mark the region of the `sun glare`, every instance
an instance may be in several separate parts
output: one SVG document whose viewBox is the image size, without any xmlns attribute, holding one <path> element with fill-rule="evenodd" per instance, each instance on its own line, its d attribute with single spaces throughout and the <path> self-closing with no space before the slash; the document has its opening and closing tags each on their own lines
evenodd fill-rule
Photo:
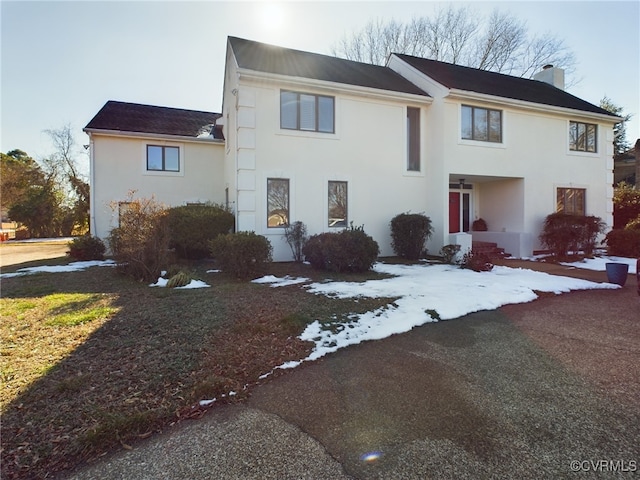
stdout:
<svg viewBox="0 0 640 480">
<path fill-rule="evenodd" d="M 285 20 L 285 13 L 284 8 L 281 4 L 273 2 L 263 2 L 260 9 L 258 9 L 258 22 L 267 30 L 279 30 L 284 26 Z"/>
</svg>

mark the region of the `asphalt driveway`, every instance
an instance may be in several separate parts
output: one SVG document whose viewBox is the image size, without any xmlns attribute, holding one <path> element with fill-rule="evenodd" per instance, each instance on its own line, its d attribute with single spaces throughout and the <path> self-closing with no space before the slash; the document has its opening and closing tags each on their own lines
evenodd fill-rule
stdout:
<svg viewBox="0 0 640 480">
<path fill-rule="evenodd" d="M 0 267 L 17 266 L 26 263 L 41 260 L 65 257 L 68 250 L 68 243 L 71 238 L 61 238 L 59 239 L 38 239 L 26 241 L 9 241 L 0 243 Z"/>
<path fill-rule="evenodd" d="M 634 279 L 630 276 L 626 288 L 613 291 L 586 291 L 544 296 L 535 302 L 472 314 L 459 319 L 425 325 L 406 334 L 350 347 L 256 387 L 246 404 L 214 407 L 203 419 L 181 425 L 75 474 L 75 479 L 155 479 L 208 478 L 247 479 L 355 478 L 359 479 L 576 478 L 576 472 L 589 473 L 589 478 L 630 478 L 638 474 L 640 455 L 640 302 Z M 604 273 L 579 271 L 572 274 L 604 281 Z"/>
</svg>

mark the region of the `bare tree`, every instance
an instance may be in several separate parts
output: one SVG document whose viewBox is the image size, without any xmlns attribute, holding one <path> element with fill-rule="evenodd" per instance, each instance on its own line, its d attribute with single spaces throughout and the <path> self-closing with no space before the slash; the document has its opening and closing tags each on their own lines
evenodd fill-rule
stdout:
<svg viewBox="0 0 640 480">
<path fill-rule="evenodd" d="M 71 126 L 68 124 L 58 129 L 49 129 L 44 131 L 50 138 L 54 147 L 54 153 L 42 160 L 45 172 L 65 191 L 74 213 L 74 222 L 80 230 L 87 230 L 89 223 L 90 186 L 87 177 L 81 173 L 77 160 L 78 154 L 77 147 Z"/>
<path fill-rule="evenodd" d="M 564 69 L 568 78 L 575 72 L 576 61 L 574 55 L 560 38 L 551 34 L 530 35 L 526 23 L 513 15 L 496 9 L 487 18 L 468 7 L 450 5 L 435 11 L 432 16 L 415 18 L 406 23 L 391 20 L 385 21 L 378 19 L 370 21 L 362 30 L 343 36 L 332 49 L 333 55 L 352 60 L 383 65 L 391 53 L 401 53 L 508 74 L 530 78 L 546 64 L 553 64 Z M 567 85 L 573 84 L 568 80 Z"/>
</svg>

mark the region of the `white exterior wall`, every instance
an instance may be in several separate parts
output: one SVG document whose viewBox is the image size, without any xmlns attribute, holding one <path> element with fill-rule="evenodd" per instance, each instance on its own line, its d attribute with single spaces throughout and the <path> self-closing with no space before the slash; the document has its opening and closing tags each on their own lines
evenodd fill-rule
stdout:
<svg viewBox="0 0 640 480">
<path fill-rule="evenodd" d="M 389 222 L 397 214 L 408 211 L 429 213 L 424 170 L 426 166 L 426 136 L 421 139 L 422 173 L 406 172 L 406 106 L 419 106 L 422 112 L 421 125 L 425 132 L 427 103 L 417 104 L 413 101 L 376 98 L 346 93 L 325 88 L 287 86 L 282 88 L 314 94 L 335 96 L 335 134 L 296 131 L 280 129 L 280 85 L 274 82 L 240 81 L 237 85 L 236 131 L 237 135 L 236 151 L 228 154 L 237 158 L 237 230 L 251 230 L 268 238 L 274 249 L 274 261 L 287 261 L 293 259 L 290 249 L 283 237 L 283 228 L 267 228 L 267 178 L 287 178 L 290 182 L 290 222 L 303 221 L 310 235 L 342 229 L 328 227 L 328 181 L 348 181 L 348 222 L 361 227 L 378 242 L 382 255 L 391 255 Z M 240 161 L 247 152 L 251 152 L 251 162 Z M 228 157 L 227 165 L 233 163 Z"/>
<path fill-rule="evenodd" d="M 162 139 L 107 136 L 91 133 L 91 146 L 93 159 L 92 186 L 92 206 L 91 233 L 103 239 L 107 237 L 111 229 L 117 226 L 117 208 L 114 212 L 111 206 L 126 200 L 130 191 L 135 191 L 134 198 L 149 198 L 153 196 L 159 202 L 169 206 L 183 205 L 187 203 L 206 202 L 224 203 L 223 159 L 224 145 L 220 143 L 173 141 Z M 146 148 L 147 144 L 179 146 L 180 150 L 180 172 L 151 172 L 146 170 Z"/>
</svg>

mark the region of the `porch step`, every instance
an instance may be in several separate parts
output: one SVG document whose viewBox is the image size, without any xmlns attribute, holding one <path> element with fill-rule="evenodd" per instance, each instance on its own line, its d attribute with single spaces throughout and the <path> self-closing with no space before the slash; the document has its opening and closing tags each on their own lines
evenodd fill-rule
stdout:
<svg viewBox="0 0 640 480">
<path fill-rule="evenodd" d="M 506 253 L 503 248 L 497 246 L 497 243 L 492 242 L 480 241 L 472 241 L 472 251 L 476 253 L 483 253 L 492 258 L 502 258 L 510 256 L 510 254 Z"/>
</svg>

